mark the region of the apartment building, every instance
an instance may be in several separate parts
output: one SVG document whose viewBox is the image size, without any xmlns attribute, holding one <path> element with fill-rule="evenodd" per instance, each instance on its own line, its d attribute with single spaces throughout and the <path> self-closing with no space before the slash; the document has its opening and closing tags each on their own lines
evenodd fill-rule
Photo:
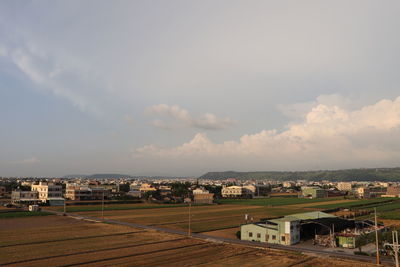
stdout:
<svg viewBox="0 0 400 267">
<path fill-rule="evenodd" d="M 26 191 L 16 190 L 11 192 L 11 199 L 12 203 L 17 204 L 35 204 L 39 202 L 38 193 L 39 192 L 33 191 Z"/>
<path fill-rule="evenodd" d="M 352 189 L 352 184 L 349 182 L 339 182 L 337 185 L 338 190 L 343 191 L 351 191 Z"/>
<path fill-rule="evenodd" d="M 48 203 L 51 205 L 62 205 L 64 204 L 64 200 L 62 196 L 62 186 L 51 183 L 43 182 L 39 182 L 39 184 L 32 184 L 31 189 L 31 191 L 34 191 L 38 192 L 38 197 L 40 201 L 44 203 Z"/>
<path fill-rule="evenodd" d="M 197 188 L 192 191 L 193 193 L 194 203 L 197 204 L 212 204 L 214 199 L 214 195 L 213 193 L 209 193 L 209 191 L 202 188 Z"/>
<path fill-rule="evenodd" d="M 319 187 L 314 187 L 316 186 L 310 187 L 306 186 L 301 188 L 302 192 L 302 196 L 304 197 L 317 198 L 323 198 L 327 197 L 327 192 L 323 189 Z"/>
<path fill-rule="evenodd" d="M 227 187 L 223 187 L 221 191 L 221 193 L 222 197 L 226 198 L 233 197 L 242 197 L 243 195 L 243 188 L 240 186 L 229 186 Z"/>
<path fill-rule="evenodd" d="M 150 191 L 156 191 L 157 189 L 153 186 L 152 185 L 147 183 L 143 183 L 143 185 L 142 183 L 139 189 L 140 192 L 144 193 Z"/>
<path fill-rule="evenodd" d="M 400 197 L 400 186 L 391 186 L 387 187 L 387 192 L 386 194 L 390 196 L 396 197 Z"/>
<path fill-rule="evenodd" d="M 110 198 L 111 192 L 111 190 L 100 187 L 95 188 L 93 187 L 82 186 L 76 185 L 69 185 L 68 187 L 67 185 L 65 197 L 68 199 L 77 201 L 90 200 L 99 200 L 106 199 Z"/>
<path fill-rule="evenodd" d="M 4 197 L 6 194 L 6 187 L 4 186 L 0 186 L 0 197 Z"/>
</svg>

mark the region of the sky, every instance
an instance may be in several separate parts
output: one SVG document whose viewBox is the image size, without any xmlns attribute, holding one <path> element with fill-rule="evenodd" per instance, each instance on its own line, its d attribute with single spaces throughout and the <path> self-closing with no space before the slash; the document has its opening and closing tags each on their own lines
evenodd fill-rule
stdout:
<svg viewBox="0 0 400 267">
<path fill-rule="evenodd" d="M 400 166 L 400 34 L 399 2 L 358 0 L 318 1 L 217 0 L 187 1 L 183 0 L 109 1 L 96 0 L 24 1 L 0 1 L 0 176 L 60 176 L 72 174 L 117 173 L 141 175 L 197 176 L 210 171 L 310 170 Z"/>
</svg>

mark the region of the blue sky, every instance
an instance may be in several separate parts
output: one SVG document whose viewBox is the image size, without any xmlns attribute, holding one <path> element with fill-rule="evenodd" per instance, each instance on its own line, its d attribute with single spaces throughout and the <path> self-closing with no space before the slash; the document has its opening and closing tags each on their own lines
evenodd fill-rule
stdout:
<svg viewBox="0 0 400 267">
<path fill-rule="evenodd" d="M 0 168 L 2 176 L 57 176 L 74 173 L 86 174 L 104 172 L 135 174 L 196 175 L 215 170 L 295 170 L 398 166 L 400 155 L 399 141 L 400 109 L 399 88 L 400 38 L 397 34 L 400 22 L 397 12 L 400 4 L 395 1 L 244 1 L 1 1 L 0 7 Z"/>
</svg>

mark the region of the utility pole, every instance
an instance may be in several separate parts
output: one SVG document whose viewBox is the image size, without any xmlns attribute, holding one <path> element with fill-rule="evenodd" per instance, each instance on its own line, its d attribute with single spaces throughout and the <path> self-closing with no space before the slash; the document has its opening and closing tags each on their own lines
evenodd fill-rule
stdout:
<svg viewBox="0 0 400 267">
<path fill-rule="evenodd" d="M 102 220 L 104 220 L 104 191 L 103 189 L 102 196 Z"/>
<path fill-rule="evenodd" d="M 380 262 L 379 247 L 378 232 L 377 217 L 376 208 L 374 208 L 375 227 L 375 231 L 376 247 L 376 263 L 379 267 L 380 266 Z"/>
<path fill-rule="evenodd" d="M 399 259 L 398 255 L 400 246 L 399 243 L 398 236 L 398 232 L 396 231 L 392 231 L 392 242 L 394 243 L 385 243 L 385 246 L 390 246 L 394 252 L 395 254 L 395 261 L 396 267 L 399 267 Z"/>
<path fill-rule="evenodd" d="M 188 220 L 189 218 L 188 223 L 188 235 L 190 238 L 191 234 L 191 202 L 189 202 L 189 216 Z"/>
</svg>

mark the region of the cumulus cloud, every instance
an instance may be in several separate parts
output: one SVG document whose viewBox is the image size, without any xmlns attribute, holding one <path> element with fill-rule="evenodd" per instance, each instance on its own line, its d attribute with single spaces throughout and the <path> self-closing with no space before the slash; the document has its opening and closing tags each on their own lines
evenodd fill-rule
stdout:
<svg viewBox="0 0 400 267">
<path fill-rule="evenodd" d="M 244 135 L 237 141 L 227 141 L 218 144 L 213 142 L 203 133 L 196 134 L 192 140 L 177 147 L 162 147 L 154 145 L 145 146 L 136 150 L 136 156 L 140 157 L 186 159 L 199 158 L 221 163 L 231 160 L 235 162 L 245 159 L 254 161 L 254 166 L 261 169 L 266 165 L 280 167 L 288 166 L 288 161 L 295 167 L 313 167 L 316 161 L 324 168 L 339 166 L 351 166 L 355 164 L 362 166 L 377 164 L 382 162 L 395 164 L 400 158 L 400 97 L 394 100 L 382 100 L 372 105 L 366 106 L 356 110 L 349 111 L 332 104 L 319 104 L 309 110 L 300 123 L 290 123 L 284 131 L 270 130 L 264 130 L 258 133 Z"/>
<path fill-rule="evenodd" d="M 160 120 L 154 120 L 149 123 L 153 127 L 162 129 L 166 130 L 170 130 L 172 128 L 169 126 L 164 122 Z"/>
<path fill-rule="evenodd" d="M 331 94 L 327 95 L 321 95 L 316 98 L 317 99 L 313 101 L 291 104 L 281 104 L 277 105 L 278 110 L 286 116 L 290 118 L 298 119 L 299 118 L 304 118 L 312 108 L 316 107 L 319 105 L 333 106 L 337 106 L 344 109 L 349 109 L 355 103 L 348 98 L 338 94 Z"/>
<path fill-rule="evenodd" d="M 169 117 L 173 119 L 181 122 L 191 127 L 210 130 L 218 130 L 225 129 L 234 124 L 233 120 L 227 117 L 223 118 L 219 118 L 213 114 L 207 113 L 203 115 L 198 118 L 194 118 L 190 115 L 189 111 L 177 105 L 170 106 L 165 104 L 159 104 L 146 108 L 145 112 L 149 114 L 165 116 Z M 151 125 L 155 127 L 166 129 L 170 129 L 172 127 L 160 120 L 151 121 Z"/>
</svg>

